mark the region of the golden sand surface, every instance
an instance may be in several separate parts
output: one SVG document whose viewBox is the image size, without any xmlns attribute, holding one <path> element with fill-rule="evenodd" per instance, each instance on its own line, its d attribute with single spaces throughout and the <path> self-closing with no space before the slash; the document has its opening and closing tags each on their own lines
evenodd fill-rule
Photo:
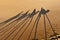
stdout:
<svg viewBox="0 0 60 40">
<path fill-rule="evenodd" d="M 16 15 L 22 11 L 25 13 L 27 10 L 30 10 L 30 12 L 29 13 L 33 11 L 33 9 L 41 10 L 41 7 L 45 9 L 49 9 L 51 11 L 47 14 L 53 26 L 53 27 L 57 33 L 60 34 L 60 0 L 0 0 L 0 22 L 2 22 L 2 21 L 6 20 Z M 39 24 L 38 25 L 39 28 L 38 28 L 37 36 L 39 40 L 44 38 L 44 27 L 43 27 L 44 25 L 43 25 L 43 15 L 39 21 Z M 34 16 L 33 21 L 27 30 L 23 35 L 21 38 L 21 40 L 27 40 L 26 38 L 28 38 L 28 36 L 30 32 L 33 25 L 33 24 L 37 16 L 38 15 Z M 13 29 L 14 30 L 13 28 L 9 29 L 9 27 L 6 30 L 9 30 L 6 33 L 4 29 L 1 30 L 4 30 L 3 32 L 0 33 L 0 40 L 4 40 L 7 37 L 7 35 L 9 35 L 8 33 Z M 46 23 L 47 23 L 47 32 L 49 35 L 54 34 L 52 33 L 50 26 L 46 18 Z M 12 38 L 18 32 L 19 29 L 15 31 L 12 35 L 9 36 L 9 37 L 7 38 L 7 40 L 11 40 Z M 14 40 L 17 40 L 19 36 L 22 32 L 24 30 L 24 28 L 17 34 L 17 36 L 14 38 Z M 32 40 L 34 35 L 34 29 L 31 37 L 30 40 Z M 1 29 L 1 27 L 0 28 Z M 17 26 L 16 26 L 17 27 Z M 4 32 L 5 32 L 5 33 Z M 3 35 L 2 34 L 3 34 Z M 6 35 L 7 34 L 7 35 Z M 2 35 L 2 36 L 1 35 Z M 5 36 L 5 37 L 4 36 Z M 4 38 L 3 38 L 4 37 Z M 2 38 L 2 39 L 1 39 Z"/>
</svg>

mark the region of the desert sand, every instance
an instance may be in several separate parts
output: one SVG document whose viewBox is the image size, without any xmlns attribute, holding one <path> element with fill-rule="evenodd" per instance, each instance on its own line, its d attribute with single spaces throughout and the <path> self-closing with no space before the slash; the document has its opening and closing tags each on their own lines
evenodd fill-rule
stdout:
<svg viewBox="0 0 60 40">
<path fill-rule="evenodd" d="M 51 11 L 47 14 L 50 20 L 53 27 L 56 32 L 56 33 L 60 34 L 60 0 L 0 0 L 0 23 L 16 15 L 22 11 L 24 12 L 22 14 L 25 13 L 27 10 L 30 10 L 29 13 L 31 13 L 35 9 L 39 10 L 40 12 L 41 8 L 47 9 L 46 10 L 49 9 Z M 43 21 L 44 19 L 43 19 L 43 15 L 41 16 L 41 19 L 39 20 L 39 24 L 38 24 L 37 37 L 40 40 L 44 39 L 44 24 L 43 24 L 44 21 Z M 23 36 L 20 38 L 20 40 L 27 40 L 28 36 L 30 32 L 34 22 L 37 16 L 37 15 L 34 16 L 32 23 L 30 25 L 24 34 L 23 34 Z M 10 26 L 8 26 L 8 28 L 5 30 L 3 28 L 2 30 L 4 30 L 3 32 L 0 33 L 0 40 L 4 40 L 7 37 L 7 35 L 9 35 L 9 33 L 12 29 L 14 30 L 13 28 L 9 29 Z M 49 37 L 51 35 L 54 33 L 52 32 L 51 28 L 46 18 L 46 25 L 47 25 L 47 29 L 46 30 L 47 30 L 47 33 Z M 6 40 L 11 40 L 18 31 L 19 29 L 16 30 L 14 33 L 12 34 Z M 23 32 L 24 28 L 16 36 L 13 40 L 18 40 L 19 35 Z M 32 40 L 34 36 L 34 29 L 33 32 L 32 32 L 30 40 Z M 0 27 L 0 29 L 3 27 Z M 8 30 L 7 32 L 6 30 Z M 11 25 L 12 26 L 13 24 Z M 2 31 L 0 30 L 0 31 Z M 27 24 L 28 24 L 28 23 Z M 17 27 L 17 26 L 16 26 Z M 6 32 L 5 31 L 6 31 Z M 2 35 L 3 34 L 3 35 Z"/>
</svg>

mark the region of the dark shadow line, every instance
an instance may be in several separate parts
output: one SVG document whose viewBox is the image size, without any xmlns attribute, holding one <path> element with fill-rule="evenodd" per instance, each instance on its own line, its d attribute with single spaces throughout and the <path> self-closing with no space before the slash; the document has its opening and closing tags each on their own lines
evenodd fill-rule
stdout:
<svg viewBox="0 0 60 40">
<path fill-rule="evenodd" d="M 27 12 L 17 19 L 13 21 L 4 27 L 0 29 L 1 30 L 5 28 L 5 27 L 10 25 L 12 23 L 18 20 L 20 20 L 26 17 L 28 12 L 30 11 L 28 10 Z"/>
<path fill-rule="evenodd" d="M 11 22 L 7 25 L 1 28 L 0 30 L 1 30 L 8 26 L 12 23 L 16 21 L 17 21 L 17 19 Z"/>
<path fill-rule="evenodd" d="M 46 13 L 46 16 L 48 20 L 50 25 L 53 32 L 54 34 L 55 32 L 55 30 L 54 30 L 52 25 Z"/>
<path fill-rule="evenodd" d="M 41 16 L 39 14 L 38 19 L 36 23 L 36 27 L 35 30 L 34 39 L 36 39 L 37 31 L 39 21 Z"/>
<path fill-rule="evenodd" d="M 39 17 L 37 17 L 34 23 L 31 31 L 29 35 L 27 40 L 29 40 L 32 32 L 34 28 L 36 22 L 38 18 Z"/>
<path fill-rule="evenodd" d="M 28 17 L 32 17 L 40 11 L 37 11 L 37 13 L 35 8 L 33 11 Z M 17 39 L 19 40 L 19 38 Z"/>
<path fill-rule="evenodd" d="M 0 33 L 7 29 L 10 25 L 12 25 L 12 23 L 14 23 L 15 21 L 12 22 L 0 29 Z M 4 30 L 1 29 L 4 29 Z M 14 26 L 14 25 L 13 25 Z M 2 30 L 2 31 L 1 30 Z"/>
<path fill-rule="evenodd" d="M 22 24 L 18 26 L 18 27 L 10 33 L 9 34 L 5 39 L 6 40 L 7 40 L 8 37 L 15 32 L 15 30 L 17 30 L 19 27 L 20 26 L 28 19 L 26 18 L 27 19 L 23 20 Z M 19 22 L 19 24 L 20 24 L 20 23 Z"/>
<path fill-rule="evenodd" d="M 20 19 L 19 20 L 16 20 L 8 24 L 9 24 L 0 29 L 1 30 L 5 28 L 7 29 L 6 27 L 7 27 L 12 24 L 11 23 L 15 22 L 15 21 L 20 21 Z M 1 31 L 0 33 L 3 32 Z M 4 30 L 3 30 L 4 31 Z"/>
<path fill-rule="evenodd" d="M 27 12 L 17 19 L 13 21 L 7 25 L 4 27 L 0 29 L 1 30 L 5 28 L 7 26 L 8 26 L 15 21 L 20 20 L 26 17 L 28 12 L 30 11 L 28 10 Z M 21 14 L 21 13 L 20 12 L 20 14 Z"/>
<path fill-rule="evenodd" d="M 0 27 L 9 22 L 14 19 L 21 15 L 21 13 L 24 13 L 22 12 L 21 12 L 15 16 L 5 21 L 0 23 L 1 26 L 0 25 Z M 1 25 L 1 24 L 2 24 L 3 25 Z"/>
<path fill-rule="evenodd" d="M 27 19 L 23 20 L 24 21 Z M 23 23 L 22 22 L 22 24 L 23 24 Z"/>
<path fill-rule="evenodd" d="M 29 9 L 26 13 L 22 14 L 23 15 L 16 20 L 18 20 L 22 19 L 28 16 L 27 14 L 29 11 Z"/>
<path fill-rule="evenodd" d="M 34 34 L 35 32 L 34 37 L 33 39 L 35 40 L 36 38 L 37 29 L 38 19 L 36 23 L 35 31 Z M 38 16 L 38 18 L 39 18 L 39 17 Z"/>
<path fill-rule="evenodd" d="M 31 17 L 32 17 L 38 13 L 39 11 L 35 12 L 33 12 L 28 16 Z"/>
<path fill-rule="evenodd" d="M 17 34 L 21 31 L 29 20 L 27 20 L 25 24 L 21 27 L 12 39 L 13 40 Z"/>
<path fill-rule="evenodd" d="M 41 16 L 41 13 L 39 12 L 36 24 L 35 32 L 34 36 L 34 40 L 36 39 L 37 30 L 39 21 Z"/>
<path fill-rule="evenodd" d="M 21 34 L 18 39 L 19 40 L 21 37 L 25 32 L 32 21 L 33 17 L 32 17 L 30 21 L 24 30 Z"/>
<path fill-rule="evenodd" d="M 0 29 L 0 33 L 1 33 L 5 30 L 13 23 L 15 22 L 11 22 L 11 23 L 5 26 Z"/>
<path fill-rule="evenodd" d="M 17 20 L 19 21 L 15 21 L 17 22 L 11 26 L 9 29 L 11 29 L 13 25 L 14 27 L 15 25 L 16 24 L 21 20 Z M 8 31 L 10 30 L 6 30 L 2 35 L 0 35 L 1 36 Z M 4 31 L 3 29 L 2 33 Z"/>
<path fill-rule="evenodd" d="M 58 40 L 57 35 L 54 34 L 56 34 L 54 29 L 53 28 L 53 27 L 49 19 L 47 13 L 46 16 L 48 20 L 50 25 L 53 32 L 53 33 L 57 39 Z"/>
<path fill-rule="evenodd" d="M 43 15 L 44 17 L 44 28 L 45 40 L 47 40 L 47 35 L 46 28 L 46 24 L 45 15 Z"/>
<path fill-rule="evenodd" d="M 7 28 L 1 32 L 5 31 L 4 32 L 4 33 L 0 35 L 0 36 L 5 35 L 3 34 L 7 32 L 12 28 L 14 28 L 12 26 L 16 26 L 14 25 L 18 24 L 19 21 L 16 22 L 16 23 L 11 26 L 10 27 L 9 30 L 6 30 Z"/>
<path fill-rule="evenodd" d="M 12 20 L 21 15 L 22 12 L 13 17 L 8 19 L 9 20 L 7 20 L 1 23 L 6 23 Z"/>
</svg>

